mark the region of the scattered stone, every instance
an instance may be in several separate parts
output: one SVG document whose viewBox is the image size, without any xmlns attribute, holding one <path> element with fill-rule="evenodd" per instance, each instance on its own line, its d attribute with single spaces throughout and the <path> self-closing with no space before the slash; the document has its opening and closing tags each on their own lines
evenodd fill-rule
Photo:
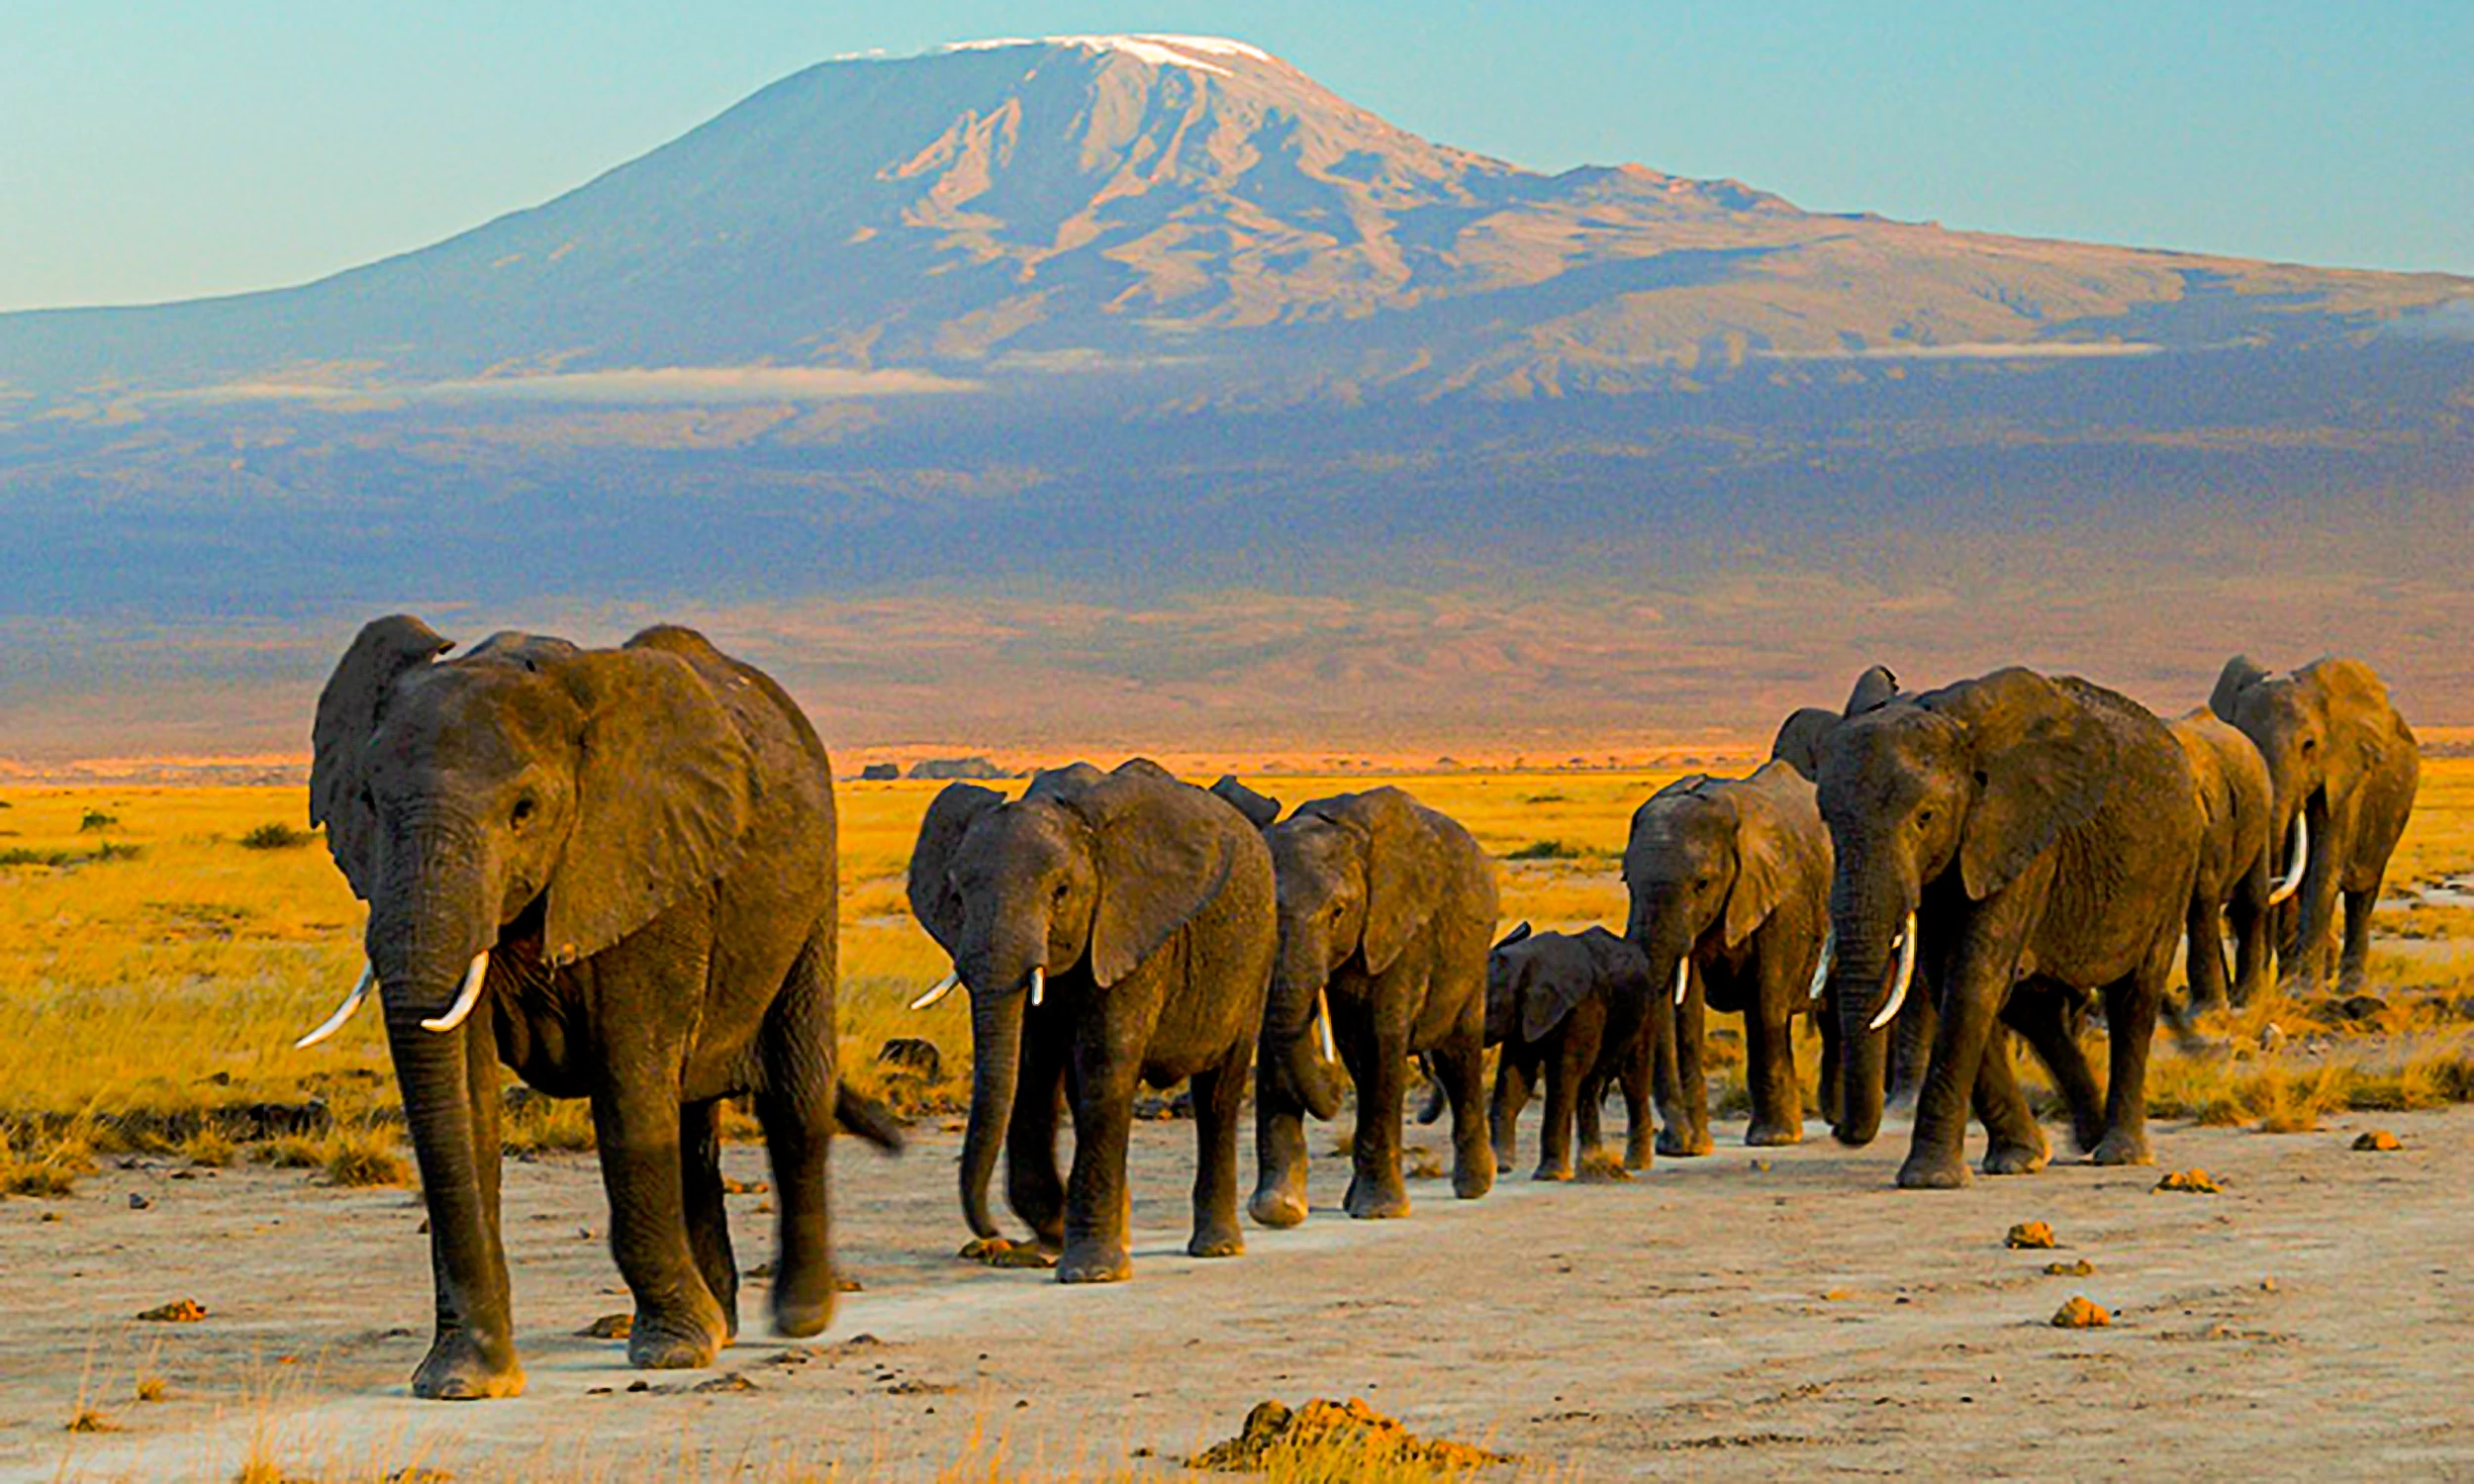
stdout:
<svg viewBox="0 0 2474 1484">
<path fill-rule="evenodd" d="M 2279 1291 L 2278 1281 L 2272 1276 L 2261 1278 L 2259 1285 L 2260 1291 L 2273 1293 Z"/>
<path fill-rule="evenodd" d="M 809 1346 L 790 1346 L 762 1358 L 758 1363 L 784 1367 L 804 1366 L 813 1362 L 816 1357 L 816 1350 Z"/>
<path fill-rule="evenodd" d="M 143 1194 L 137 1192 L 131 1192 L 128 1196 L 129 1209 L 141 1211 L 150 1209 L 153 1204 L 152 1200 Z"/>
<path fill-rule="evenodd" d="M 181 1169 L 171 1172 L 168 1178 L 175 1181 L 192 1181 L 198 1178 L 198 1172 L 193 1169 Z"/>
<path fill-rule="evenodd" d="M 2383 1129 L 2375 1129 L 2361 1134 L 2352 1142 L 2351 1149 L 2358 1152 L 2396 1152 L 2403 1148 L 2402 1142 L 2392 1133 Z"/>
<path fill-rule="evenodd" d="M 642 1379 L 637 1379 L 630 1382 L 625 1388 L 626 1392 L 634 1394 L 650 1393 L 654 1388 L 650 1382 Z"/>
<path fill-rule="evenodd" d="M 912 1378 L 906 1378 L 895 1382 L 887 1387 L 887 1394 L 899 1396 L 948 1394 L 957 1389 L 952 1386 L 928 1382 Z"/>
<path fill-rule="evenodd" d="M 1620 1157 L 1608 1151 L 1600 1150 L 1583 1157 L 1577 1167 L 1577 1181 L 1584 1184 L 1607 1184 L 1631 1182 L 1634 1177 Z"/>
<path fill-rule="evenodd" d="M 731 1371 L 696 1384 L 691 1388 L 694 1393 L 704 1394 L 726 1393 L 752 1393 L 761 1389 L 742 1372 Z"/>
<path fill-rule="evenodd" d="M 208 1310 L 193 1299 L 181 1298 L 142 1312 L 136 1316 L 139 1321 L 183 1324 L 200 1322 L 208 1317 Z"/>
<path fill-rule="evenodd" d="M 1855 1296 L 1853 1290 L 1842 1288 L 1834 1288 L 1824 1292 L 1820 1297 L 1826 1302 L 1843 1302 L 1851 1299 Z"/>
<path fill-rule="evenodd" d="M 1346 1455 L 1355 1467 L 1372 1473 L 1379 1464 L 1420 1465 L 1453 1475 L 1512 1460 L 1510 1456 L 1451 1441 L 1420 1439 L 1409 1434 L 1400 1423 L 1374 1411 L 1362 1398 L 1339 1403 L 1316 1399 L 1293 1411 L 1275 1399 L 1261 1402 L 1249 1412 L 1238 1437 L 1220 1442 L 1186 1460 L 1186 1467 L 1212 1472 L 1264 1472 L 1282 1457 L 1324 1448 Z"/>
<path fill-rule="evenodd" d="M 607 1386 L 598 1386 L 594 1387 L 588 1387 L 585 1394 L 594 1396 L 609 1395 L 614 1393 L 615 1388 Z"/>
<path fill-rule="evenodd" d="M 2169 1172 L 2161 1178 L 2153 1189 L 2158 1192 L 2180 1192 L 2213 1194 L 2222 1193 L 2222 1186 L 2203 1169 L 2195 1168 L 2189 1170 Z"/>
<path fill-rule="evenodd" d="M 1766 1159 L 1756 1159 L 1750 1161 L 1752 1169 L 1756 1172 L 1768 1172 L 1772 1167 L 1772 1161 Z"/>
<path fill-rule="evenodd" d="M 865 1291 L 862 1282 L 854 1276 L 837 1276 L 835 1280 L 835 1292 L 840 1293 L 855 1293 Z"/>
<path fill-rule="evenodd" d="M 725 1194 L 734 1195 L 761 1194 L 769 1192 L 771 1188 L 769 1182 L 762 1180 L 744 1182 L 725 1176 L 721 1182 Z"/>
<path fill-rule="evenodd" d="M 2013 1250 L 2052 1250 L 2058 1245 L 2050 1226 L 2042 1220 L 2016 1224 L 2009 1228 L 2005 1241 L 2006 1248 Z"/>
<path fill-rule="evenodd" d="M 2382 997 L 2366 993 L 2358 993 L 2342 997 L 2334 1007 L 2344 1018 L 2354 1021 L 2363 1021 L 2377 1018 L 2385 1012 L 2388 1004 Z"/>
<path fill-rule="evenodd" d="M 2092 1276 L 2097 1270 L 2096 1265 L 2085 1257 L 2069 1262 L 2056 1261 L 2047 1263 L 2043 1270 L 2046 1275 L 2080 1276 Z"/>
<path fill-rule="evenodd" d="M 631 1337 L 632 1315 L 627 1313 L 617 1313 L 600 1317 L 578 1333 L 580 1337 L 608 1340 L 621 1340 Z"/>
<path fill-rule="evenodd" d="M 2083 1296 L 2074 1295 L 2057 1310 L 2050 1322 L 2051 1327 L 2066 1329 L 2085 1329 L 2109 1327 L 2112 1318 L 2111 1313 Z"/>
<path fill-rule="evenodd" d="M 775 1265 L 770 1262 L 763 1262 L 743 1270 L 742 1278 L 748 1280 L 770 1280 L 775 1274 Z"/>
<path fill-rule="evenodd" d="M 852 1349 L 879 1347 L 885 1344 L 880 1338 L 869 1332 L 862 1332 L 841 1343 L 841 1348 Z"/>
<path fill-rule="evenodd" d="M 62 1216 L 57 1211 L 45 1211 L 40 1220 L 45 1223 L 56 1223 L 63 1220 Z"/>
</svg>

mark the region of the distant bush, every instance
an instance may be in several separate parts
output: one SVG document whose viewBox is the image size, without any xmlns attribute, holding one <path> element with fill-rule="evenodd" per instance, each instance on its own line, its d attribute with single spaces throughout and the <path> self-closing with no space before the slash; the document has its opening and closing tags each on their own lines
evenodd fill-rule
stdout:
<svg viewBox="0 0 2474 1484">
<path fill-rule="evenodd" d="M 80 832 L 97 832 L 117 826 L 120 822 L 119 816 L 98 810 L 89 809 L 84 814 L 78 827 Z"/>
<path fill-rule="evenodd" d="M 891 781 L 900 780 L 901 770 L 898 765 L 889 762 L 869 764 L 862 770 L 860 777 L 862 781 Z"/>
<path fill-rule="evenodd" d="M 910 780 L 971 780 L 982 781 L 1002 779 L 1006 775 L 986 757 L 973 755 L 968 757 L 925 760 L 913 765 L 907 775 Z"/>
<path fill-rule="evenodd" d="M 281 822 L 269 822 L 254 827 L 239 838 L 238 843 L 242 848 L 262 851 L 298 848 L 309 843 L 315 838 L 312 833 L 294 828 Z"/>
<path fill-rule="evenodd" d="M 1549 839 L 1530 842 L 1509 852 L 1505 858 L 1518 861 L 1578 859 L 1586 853 L 1580 848 L 1559 840 Z"/>
<path fill-rule="evenodd" d="M 142 847 L 133 844 L 105 842 L 92 852 L 17 847 L 0 851 L 0 867 L 38 866 L 59 869 L 88 864 L 136 859 L 143 854 Z"/>
</svg>

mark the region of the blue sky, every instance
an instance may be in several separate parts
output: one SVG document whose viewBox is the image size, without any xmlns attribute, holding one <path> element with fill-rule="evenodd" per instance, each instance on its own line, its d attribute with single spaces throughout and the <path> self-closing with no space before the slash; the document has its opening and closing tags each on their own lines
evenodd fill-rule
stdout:
<svg viewBox="0 0 2474 1484">
<path fill-rule="evenodd" d="M 1237 36 L 1279 52 L 1346 96 L 1421 134 L 1541 168 L 1633 160 L 1691 175 L 1736 177 L 1820 210 L 1865 210 L 1963 227 L 2350 265 L 2474 271 L 2474 3 L 1800 3 L 1635 0 L 1188 3 L 1184 0 L 707 0 L 700 4 L 331 0 L 0 0 L 0 309 L 168 299 L 295 282 L 427 242 L 552 195 L 682 132 L 774 78 L 838 52 L 991 36 L 1149 30 Z"/>
</svg>

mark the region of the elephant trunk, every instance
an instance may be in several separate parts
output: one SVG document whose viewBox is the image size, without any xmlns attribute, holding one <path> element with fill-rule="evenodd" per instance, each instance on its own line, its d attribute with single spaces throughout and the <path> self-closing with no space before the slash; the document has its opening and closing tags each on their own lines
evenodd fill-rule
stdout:
<svg viewBox="0 0 2474 1484">
<path fill-rule="evenodd" d="M 1689 956 L 1710 922 L 1695 922 L 1685 908 L 1684 894 L 1679 890 L 1653 890 L 1635 892 L 1628 920 L 1627 936 L 1647 959 L 1653 993 L 1670 1006 L 1681 1002 L 1689 983 Z"/>
<path fill-rule="evenodd" d="M 1001 991 L 974 992 L 972 1006 L 974 1053 L 974 1080 L 959 1175 L 961 1201 L 967 1223 L 978 1238 L 989 1239 L 999 1235 L 989 1209 L 989 1189 L 1000 1144 L 1010 1120 L 1016 1089 L 1027 989 L 1017 984 Z"/>
<path fill-rule="evenodd" d="M 1834 952 L 1824 993 L 1839 1021 L 1842 1064 L 1840 1105 L 1832 1128 L 1841 1144 L 1860 1148 L 1877 1136 L 1883 1108 L 1887 1028 L 1913 976 L 1916 917 L 1896 890 L 1843 876 L 1834 894 Z"/>
<path fill-rule="evenodd" d="M 1328 1120 L 1338 1113 L 1341 1093 L 1321 1053 L 1322 1039 L 1330 1033 L 1326 960 L 1319 943 L 1306 941 L 1307 935 L 1285 936 L 1266 1014 L 1261 1052 L 1264 1067 L 1284 1092 L 1319 1120 Z"/>
</svg>

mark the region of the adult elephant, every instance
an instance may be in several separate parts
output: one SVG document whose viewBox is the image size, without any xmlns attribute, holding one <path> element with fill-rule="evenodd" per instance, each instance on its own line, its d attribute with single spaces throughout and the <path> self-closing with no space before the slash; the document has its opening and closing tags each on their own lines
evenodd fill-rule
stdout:
<svg viewBox="0 0 2474 1484">
<path fill-rule="evenodd" d="M 1236 1214 L 1237 1125 L 1272 968 L 1276 932 L 1272 860 L 1258 832 L 1226 804 L 1139 758 L 1105 775 L 1084 764 L 1039 774 L 1018 801 L 978 786 L 955 783 L 939 793 L 924 816 L 908 872 L 908 899 L 919 922 L 953 959 L 955 977 L 971 994 L 975 1067 L 959 1182 L 964 1215 L 979 1238 L 996 1237 L 987 1195 L 1000 1138 L 1006 1155 L 1007 1202 L 1044 1248 L 1059 1252 L 1057 1279 L 1070 1283 L 1119 1281 L 1131 1275 L 1125 1159 L 1136 1084 L 1191 1079 L 1198 1141 L 1190 1254 L 1233 1257 L 1244 1251 Z M 1060 1183 L 1054 1143 L 1061 1090 L 1070 1097 L 1076 1145 L 1069 1178 Z"/>
<path fill-rule="evenodd" d="M 1880 1030 L 1908 992 L 1921 952 L 1930 952 L 1941 1017 L 1899 1184 L 1909 1188 L 1964 1185 L 1963 1141 L 1970 1098 L 1990 1137 L 1986 1173 L 2027 1173 L 2044 1166 L 2048 1149 L 2012 1071 L 2007 1031 L 2025 1033 L 2070 1102 L 2077 1138 L 2099 1164 L 2147 1163 L 2143 1078 L 2157 1013 L 2196 875 L 2202 828 L 2190 765 L 2163 722 L 2126 697 L 2074 678 L 2052 679 L 2016 667 L 1883 705 L 1844 723 L 1825 744 L 1817 798 L 1836 852 L 1832 903 L 1836 955 L 1827 990 L 1840 1019 L 1847 1067 L 1839 1140 L 1867 1144 L 1878 1131 Z M 2102 1100 L 2070 1028 L 2089 993 L 2103 993 L 2110 1044 L 2110 1078 Z"/>
<path fill-rule="evenodd" d="M 2288 898 L 2301 881 L 2298 869 L 2281 881 L 2270 881 L 2271 785 L 2264 759 L 2248 737 L 2203 706 L 2173 721 L 2171 731 L 2191 764 L 2205 833 L 2186 925 L 2186 969 L 2191 1009 L 2204 1009 L 2228 1002 L 2229 983 L 2224 947 L 2224 925 L 2230 917 L 2237 943 L 2230 990 L 2233 1003 L 2247 1003 L 2264 985 L 2268 972 L 2270 908 Z"/>
<path fill-rule="evenodd" d="M 549 1095 L 589 1098 L 611 1209 L 611 1246 L 636 1305 L 628 1357 L 642 1368 L 706 1366 L 736 1331 L 736 1280 L 716 1159 L 721 1099 L 752 1093 L 773 1165 L 780 1249 L 772 1311 L 782 1334 L 808 1337 L 825 1328 L 835 1304 L 825 1174 L 835 1112 L 886 1144 L 899 1141 L 889 1122 L 837 1083 L 835 824 L 829 760 L 806 717 L 771 680 L 682 627 L 652 627 L 614 651 L 509 632 L 442 663 L 451 643 L 415 617 L 373 620 L 349 646 L 318 700 L 309 810 L 355 894 L 369 902 L 366 974 L 339 1010 L 301 1044 L 329 1036 L 377 987 L 428 1213 L 436 1296 L 436 1337 L 412 1381 L 418 1397 L 462 1400 L 520 1394 L 500 1213 L 500 1061 Z"/>
<path fill-rule="evenodd" d="M 1306 1214 L 1306 1154 L 1302 1116 L 1333 1117 L 1340 1094 L 1316 1041 L 1318 1019 L 1333 1039 L 1359 1094 L 1351 1178 L 1343 1207 L 1357 1218 L 1405 1217 L 1410 1207 L 1400 1169 L 1400 1134 L 1408 1057 L 1427 1052 L 1453 1110 L 1455 1195 L 1474 1200 L 1491 1188 L 1495 1165 L 1481 1105 L 1486 963 L 1498 909 L 1493 866 L 1465 828 L 1393 787 L 1306 802 L 1268 832 L 1278 882 L 1280 944 L 1273 995 L 1263 1022 L 1257 1092 L 1258 1183 L 1249 1208 L 1256 1221 L 1274 1228 L 1295 1226 Z"/>
<path fill-rule="evenodd" d="M 1677 1104 L 1664 1110 L 1659 1152 L 1693 1156 L 1710 1152 L 1704 1055 L 1705 1011 L 1743 1015 L 1754 1114 L 1745 1141 L 1756 1147 L 1801 1142 L 1804 1104 L 1793 1061 L 1792 1018 L 1816 999 L 1828 927 L 1832 862 L 1830 838 L 1816 807 L 1814 787 L 1783 762 L 1771 762 L 1741 781 L 1690 775 L 1666 786 L 1636 809 L 1622 866 L 1630 902 L 1626 936 L 1646 958 L 1654 983 L 1672 986 Z M 1840 1072 L 1837 1028 L 1824 1015 L 1824 1103 L 1835 1107 Z"/>
<path fill-rule="evenodd" d="M 2374 671 L 2355 660 L 2329 657 L 2285 675 L 2271 675 L 2241 655 L 2227 662 L 2210 698 L 2209 709 L 2250 737 L 2264 759 L 2271 786 L 2271 840 L 2280 879 L 2290 879 L 2301 861 L 2293 923 L 2279 947 L 2282 978 L 2307 991 L 2326 987 L 2339 895 L 2344 908 L 2339 989 L 2359 988 L 2367 962 L 2370 917 L 2391 856 L 2409 820 L 2419 784 L 2419 747 Z"/>
</svg>

